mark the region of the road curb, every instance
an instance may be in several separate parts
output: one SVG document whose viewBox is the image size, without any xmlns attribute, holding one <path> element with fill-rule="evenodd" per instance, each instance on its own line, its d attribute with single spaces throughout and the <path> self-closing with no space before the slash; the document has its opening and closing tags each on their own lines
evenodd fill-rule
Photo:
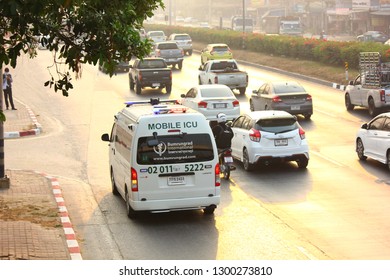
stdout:
<svg viewBox="0 0 390 280">
<path fill-rule="evenodd" d="M 46 174 L 41 172 L 36 171 L 34 172 L 43 176 L 49 180 L 51 184 L 53 193 L 60 213 L 60 217 L 63 228 L 65 235 L 68 248 L 70 254 L 71 260 L 82 260 L 80 248 L 78 243 L 76 239 L 76 235 L 71 222 L 69 216 L 62 194 L 59 182 L 57 178 Z"/>
<path fill-rule="evenodd" d="M 35 114 L 34 113 L 27 105 L 24 105 L 28 113 L 33 125 L 35 128 L 33 129 L 21 131 L 5 132 L 4 133 L 4 139 L 17 138 L 26 136 L 39 135 L 42 131 L 42 127 L 40 123 L 38 121 Z"/>
</svg>

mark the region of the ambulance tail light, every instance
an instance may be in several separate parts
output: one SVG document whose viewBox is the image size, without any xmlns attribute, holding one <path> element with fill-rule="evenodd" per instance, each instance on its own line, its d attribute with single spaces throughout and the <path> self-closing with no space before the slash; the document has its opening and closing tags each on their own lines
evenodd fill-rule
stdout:
<svg viewBox="0 0 390 280">
<path fill-rule="evenodd" d="M 135 169 L 133 168 L 131 168 L 131 188 L 132 192 L 138 192 L 138 182 L 137 173 Z"/>
<path fill-rule="evenodd" d="M 215 187 L 220 187 L 221 183 L 220 172 L 220 166 L 218 162 L 215 167 Z"/>
</svg>

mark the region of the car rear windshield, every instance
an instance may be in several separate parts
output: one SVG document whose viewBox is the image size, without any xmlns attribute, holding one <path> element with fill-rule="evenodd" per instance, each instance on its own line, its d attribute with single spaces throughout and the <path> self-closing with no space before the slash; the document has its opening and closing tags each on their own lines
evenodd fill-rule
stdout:
<svg viewBox="0 0 390 280">
<path fill-rule="evenodd" d="M 158 68 L 165 68 L 166 66 L 166 65 L 165 61 L 161 60 L 142 60 L 144 61 L 140 61 L 138 68 L 141 69 Z"/>
<path fill-rule="evenodd" d="M 291 83 L 285 82 L 287 83 L 278 83 L 274 84 L 274 90 L 276 94 L 289 93 L 301 92 L 305 92 L 304 88 L 298 84 L 296 83 Z"/>
<path fill-rule="evenodd" d="M 174 39 L 177 40 L 191 40 L 190 36 L 188 35 L 176 35 Z"/>
<path fill-rule="evenodd" d="M 295 119 L 296 118 L 290 117 L 286 118 L 278 118 L 262 119 L 258 121 L 255 125 L 255 129 L 262 131 L 274 133 L 279 133 L 286 132 L 294 130 L 298 128 L 298 124 Z"/>
<path fill-rule="evenodd" d="M 230 69 L 234 70 L 237 69 L 237 66 L 235 62 L 231 61 L 222 61 L 220 62 L 214 62 L 211 67 L 211 70 L 223 70 Z"/>
<path fill-rule="evenodd" d="M 141 165 L 167 164 L 210 161 L 214 159 L 214 154 L 210 134 L 189 134 L 183 133 L 181 134 L 157 136 L 155 139 L 154 136 L 146 137 L 140 137 L 138 141 L 137 156 L 137 163 Z M 151 142 L 157 139 L 159 144 L 151 147 Z"/>
<path fill-rule="evenodd" d="M 213 47 L 213 51 L 218 52 L 226 52 L 228 51 L 228 47 L 224 46 L 220 46 L 216 47 Z"/>
<path fill-rule="evenodd" d="M 231 88 L 205 88 L 201 90 L 201 93 L 202 97 L 210 98 L 211 97 L 233 97 L 234 95 L 230 89 Z"/>
<path fill-rule="evenodd" d="M 162 50 L 167 49 L 178 49 L 178 47 L 176 43 L 162 43 L 164 44 L 159 44 L 158 47 L 158 49 Z"/>
</svg>

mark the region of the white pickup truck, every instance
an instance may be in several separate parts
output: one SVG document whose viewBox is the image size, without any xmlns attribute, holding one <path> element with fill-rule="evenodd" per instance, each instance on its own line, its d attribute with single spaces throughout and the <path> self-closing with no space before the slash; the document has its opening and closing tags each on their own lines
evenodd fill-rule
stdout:
<svg viewBox="0 0 390 280">
<path fill-rule="evenodd" d="M 360 73 L 354 80 L 350 81 L 345 91 L 345 105 L 347 110 L 351 111 L 356 106 L 367 108 L 370 115 L 375 116 L 382 111 L 390 110 L 390 63 L 381 63 L 380 58 L 380 54 L 376 52 L 361 52 L 359 59 L 359 69 Z"/>
<path fill-rule="evenodd" d="M 241 95 L 244 95 L 248 84 L 248 76 L 247 72 L 239 70 L 237 62 L 232 59 L 227 60 L 211 60 L 207 62 L 199 67 L 199 75 L 198 77 L 200 85 L 205 84 L 223 84 L 227 86 L 232 89 L 238 89 Z"/>
</svg>

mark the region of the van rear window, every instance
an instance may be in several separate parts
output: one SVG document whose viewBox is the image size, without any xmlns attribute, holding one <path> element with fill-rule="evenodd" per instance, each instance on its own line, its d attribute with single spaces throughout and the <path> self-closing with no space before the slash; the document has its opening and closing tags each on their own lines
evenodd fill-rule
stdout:
<svg viewBox="0 0 390 280">
<path fill-rule="evenodd" d="M 166 164 L 196 162 L 209 161 L 214 159 L 213 147 L 211 138 L 209 134 L 178 134 L 174 135 L 170 135 L 156 136 L 159 144 L 154 146 L 150 146 L 150 143 L 156 139 L 152 136 L 148 137 L 140 137 L 138 141 L 137 156 L 137 163 L 141 165 Z"/>
</svg>

